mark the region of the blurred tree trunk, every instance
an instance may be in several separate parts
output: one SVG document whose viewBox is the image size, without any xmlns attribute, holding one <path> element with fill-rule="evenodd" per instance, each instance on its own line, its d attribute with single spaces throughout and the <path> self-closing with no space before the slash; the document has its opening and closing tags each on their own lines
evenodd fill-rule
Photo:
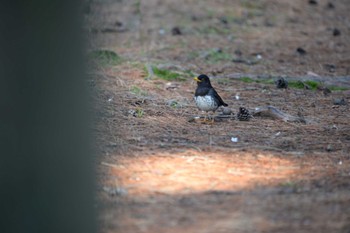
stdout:
<svg viewBox="0 0 350 233">
<path fill-rule="evenodd" d="M 87 96 L 85 89 L 82 35 L 80 29 L 80 4 L 78 0 L 30 1 L 13 0 L 0 2 L 0 24 L 1 28 L 0 45 L 0 106 L 1 112 L 0 137 L 1 145 L 0 158 L 1 232 L 5 233 L 16 232 L 50 233 L 77 232 L 95 232 L 93 166 L 88 133 Z"/>
</svg>

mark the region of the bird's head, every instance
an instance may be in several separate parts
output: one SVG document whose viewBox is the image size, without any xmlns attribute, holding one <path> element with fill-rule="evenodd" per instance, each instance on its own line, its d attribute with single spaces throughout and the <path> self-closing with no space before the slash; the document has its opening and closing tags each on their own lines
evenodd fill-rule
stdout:
<svg viewBox="0 0 350 233">
<path fill-rule="evenodd" d="M 199 85 L 206 85 L 211 86 L 210 80 L 208 76 L 203 74 L 199 75 L 199 76 L 194 78 L 194 79 L 197 83 Z"/>
</svg>

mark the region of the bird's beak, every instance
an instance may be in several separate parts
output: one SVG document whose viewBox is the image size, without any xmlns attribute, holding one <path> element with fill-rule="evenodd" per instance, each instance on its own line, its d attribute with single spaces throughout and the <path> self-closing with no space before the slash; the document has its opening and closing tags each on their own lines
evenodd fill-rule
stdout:
<svg viewBox="0 0 350 233">
<path fill-rule="evenodd" d="M 200 78 L 199 80 L 198 77 L 195 77 L 194 80 L 198 82 L 201 82 Z"/>
</svg>

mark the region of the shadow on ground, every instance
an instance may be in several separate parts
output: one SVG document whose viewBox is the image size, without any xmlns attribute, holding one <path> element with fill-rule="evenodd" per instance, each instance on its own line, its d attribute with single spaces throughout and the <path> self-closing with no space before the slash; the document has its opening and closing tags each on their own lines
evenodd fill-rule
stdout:
<svg viewBox="0 0 350 233">
<path fill-rule="evenodd" d="M 109 170 L 108 178 L 105 182 L 103 198 L 106 204 L 102 218 L 106 232 L 120 231 L 125 232 L 306 232 L 312 231 L 325 232 L 346 232 L 348 228 L 350 209 L 347 204 L 350 200 L 348 194 L 349 184 L 348 180 L 350 164 L 348 160 L 343 164 L 332 161 L 332 155 L 306 156 L 302 158 L 298 156 L 255 150 L 204 151 L 186 150 L 181 152 L 169 151 L 157 152 L 147 155 L 121 156 L 115 157 L 115 163 L 103 163 Z"/>
</svg>

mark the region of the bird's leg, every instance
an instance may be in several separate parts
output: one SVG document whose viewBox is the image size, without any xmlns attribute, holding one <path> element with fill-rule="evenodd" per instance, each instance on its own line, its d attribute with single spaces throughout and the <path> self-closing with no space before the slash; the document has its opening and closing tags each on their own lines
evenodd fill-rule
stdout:
<svg viewBox="0 0 350 233">
<path fill-rule="evenodd" d="M 204 123 L 207 119 L 207 113 L 206 111 L 204 115 L 203 121 Z"/>
<path fill-rule="evenodd" d="M 215 118 L 214 114 L 215 114 L 214 110 L 213 113 L 211 116 L 211 124 L 214 124 Z"/>
<path fill-rule="evenodd" d="M 213 113 L 212 118 L 212 119 L 211 123 L 214 124 L 215 118 Z"/>
<path fill-rule="evenodd" d="M 205 117 L 204 122 L 211 124 L 215 123 L 214 122 L 214 116 L 212 116 L 210 112 L 207 112 L 206 119 Z"/>
<path fill-rule="evenodd" d="M 202 110 L 201 113 L 199 117 L 199 120 L 198 121 L 202 123 L 205 123 L 206 121 L 206 117 L 207 117 L 205 113 L 204 115 Z"/>
<path fill-rule="evenodd" d="M 205 123 L 211 122 L 210 121 L 210 113 L 206 112 L 203 117 L 203 120 L 200 122 L 204 124 Z"/>
<path fill-rule="evenodd" d="M 205 123 L 213 124 L 215 119 L 213 115 L 212 116 L 210 112 L 205 112 L 207 113 L 203 115 L 203 118 L 204 119 L 199 121 L 204 124 Z M 201 119 L 202 117 L 202 116 L 200 117 Z"/>
<path fill-rule="evenodd" d="M 203 123 L 205 123 L 209 121 L 209 114 L 207 111 L 204 117 Z"/>
</svg>

